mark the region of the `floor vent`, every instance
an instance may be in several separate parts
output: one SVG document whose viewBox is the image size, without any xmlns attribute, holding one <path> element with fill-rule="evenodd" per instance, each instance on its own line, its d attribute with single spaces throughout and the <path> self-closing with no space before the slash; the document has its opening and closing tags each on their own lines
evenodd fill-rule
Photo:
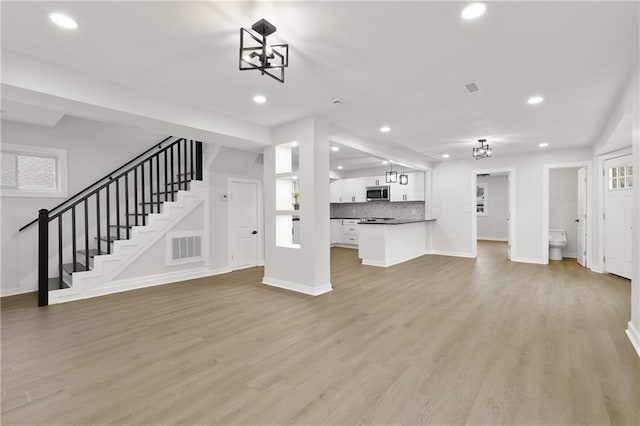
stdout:
<svg viewBox="0 0 640 426">
<path fill-rule="evenodd" d="M 193 262 L 202 260 L 202 237 L 201 233 L 177 234 L 172 233 L 167 235 L 168 245 L 168 257 L 167 255 L 168 264 L 179 264 Z"/>
<path fill-rule="evenodd" d="M 470 94 L 480 91 L 480 89 L 476 82 L 472 82 L 464 85 L 466 91 Z"/>
</svg>

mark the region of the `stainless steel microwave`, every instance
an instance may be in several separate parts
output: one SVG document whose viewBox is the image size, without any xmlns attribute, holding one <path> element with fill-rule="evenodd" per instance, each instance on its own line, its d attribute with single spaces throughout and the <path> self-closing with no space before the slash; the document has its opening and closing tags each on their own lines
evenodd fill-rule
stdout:
<svg viewBox="0 0 640 426">
<path fill-rule="evenodd" d="M 366 197 L 367 201 L 378 201 L 389 200 L 389 186 L 374 186 L 366 188 Z"/>
</svg>

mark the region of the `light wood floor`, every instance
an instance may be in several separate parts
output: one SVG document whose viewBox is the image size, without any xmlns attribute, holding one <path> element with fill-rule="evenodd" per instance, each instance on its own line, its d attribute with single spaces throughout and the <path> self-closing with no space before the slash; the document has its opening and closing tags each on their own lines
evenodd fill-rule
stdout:
<svg viewBox="0 0 640 426">
<path fill-rule="evenodd" d="M 511 263 L 504 259 L 501 243 L 480 243 L 478 260 L 429 255 L 388 269 L 360 266 L 355 250 L 332 248 L 332 292 L 315 298 L 259 285 L 263 269 L 257 268 L 220 276 L 37 309 L 33 295 L 2 299 L 2 425 L 15 424 L 321 424 L 640 424 L 640 361 L 624 332 L 630 313 L 630 282 L 579 268 L 574 261 L 557 261 L 548 266 Z"/>
</svg>

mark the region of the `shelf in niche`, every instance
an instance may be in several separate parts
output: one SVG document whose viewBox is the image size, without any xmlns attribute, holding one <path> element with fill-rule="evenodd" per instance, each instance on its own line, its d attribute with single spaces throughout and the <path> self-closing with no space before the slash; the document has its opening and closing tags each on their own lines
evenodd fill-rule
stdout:
<svg viewBox="0 0 640 426">
<path fill-rule="evenodd" d="M 292 171 L 294 172 L 290 172 L 276 173 L 276 178 L 281 179 L 285 179 L 298 180 L 296 179 L 291 179 L 294 177 L 298 177 L 299 179 L 298 173 L 300 172 L 296 171 Z"/>
<path fill-rule="evenodd" d="M 276 215 L 281 215 L 300 216 L 301 214 L 301 210 L 276 210 Z"/>
</svg>

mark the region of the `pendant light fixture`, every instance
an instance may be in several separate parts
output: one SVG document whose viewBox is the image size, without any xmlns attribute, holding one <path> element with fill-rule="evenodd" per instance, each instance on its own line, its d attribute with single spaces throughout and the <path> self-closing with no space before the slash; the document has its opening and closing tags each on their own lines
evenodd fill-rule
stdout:
<svg viewBox="0 0 640 426">
<path fill-rule="evenodd" d="M 239 68 L 241 71 L 248 70 L 259 70 L 262 75 L 267 75 L 284 84 L 284 70 L 288 65 L 288 44 L 268 44 L 267 37 L 276 31 L 276 27 L 264 19 L 262 19 L 251 26 L 252 32 L 242 27 L 240 31 Z"/>
<path fill-rule="evenodd" d="M 481 139 L 477 141 L 482 145 L 479 147 L 474 147 L 472 153 L 473 157 L 477 160 L 481 159 L 486 158 L 492 157 L 492 150 L 488 144 L 486 143 L 486 139 Z"/>
<path fill-rule="evenodd" d="M 408 183 L 408 175 L 405 174 L 404 166 L 403 165 L 403 170 L 401 175 L 399 177 L 399 184 L 402 185 L 407 185 Z"/>
<path fill-rule="evenodd" d="M 397 183 L 398 181 L 398 173 L 395 171 L 393 171 L 393 163 L 390 162 L 390 171 L 386 172 L 385 175 L 385 182 L 388 183 Z"/>
</svg>

